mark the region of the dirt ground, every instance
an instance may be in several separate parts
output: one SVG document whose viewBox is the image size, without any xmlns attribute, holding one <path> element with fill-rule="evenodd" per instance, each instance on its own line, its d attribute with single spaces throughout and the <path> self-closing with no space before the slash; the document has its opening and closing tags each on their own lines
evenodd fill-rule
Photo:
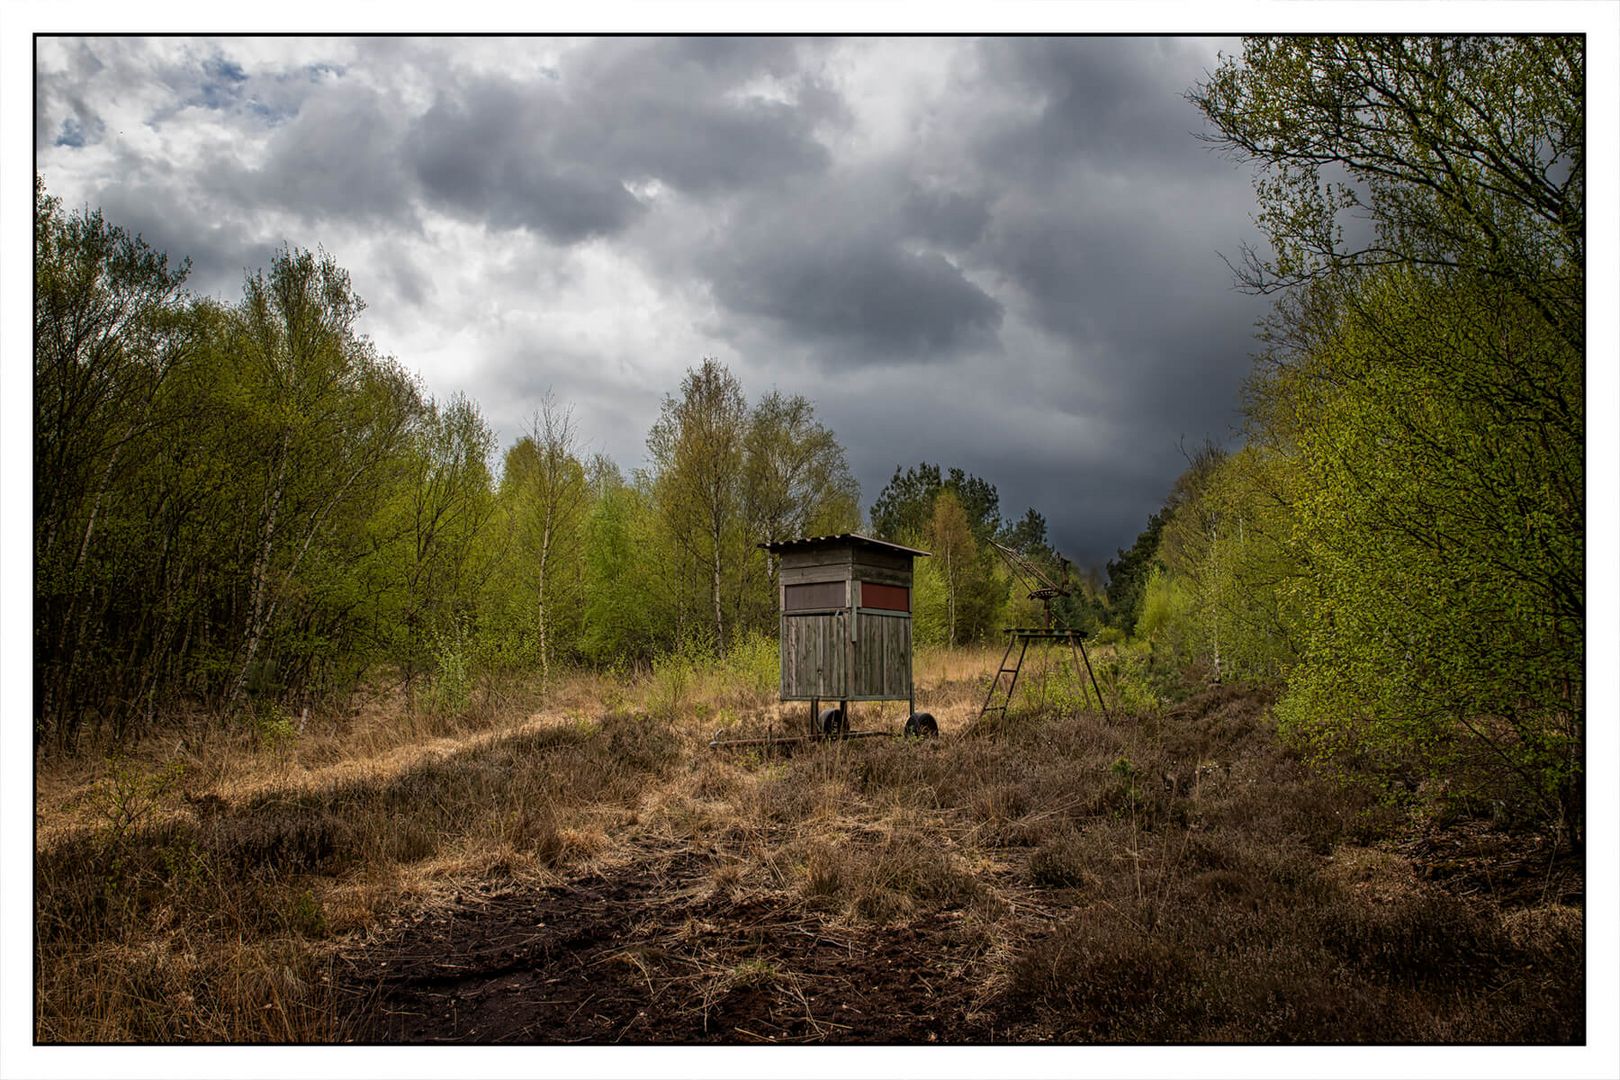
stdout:
<svg viewBox="0 0 1620 1080">
<path fill-rule="evenodd" d="M 962 914 L 946 912 L 935 922 L 889 930 L 832 927 L 791 903 L 702 889 L 712 858 L 648 851 L 619 875 L 590 877 L 536 893 L 515 890 L 469 895 L 449 911 L 399 926 L 380 944 L 346 960 L 345 985 L 358 1015 L 369 1018 L 356 1028 L 360 1041 L 609 1043 L 795 1041 L 892 1042 L 991 1041 L 1019 1036 L 972 995 L 975 943 L 956 931 Z"/>
<path fill-rule="evenodd" d="M 614 875 L 595 874 L 539 892 L 496 886 L 461 897 L 450 910 L 398 924 L 370 948 L 344 956 L 342 984 L 355 1041 L 370 1043 L 936 1043 L 1026 1043 L 1052 1039 L 1053 1028 L 1003 994 L 983 992 L 991 960 L 973 933 L 964 931 L 962 911 L 895 928 L 834 926 L 788 899 L 738 898 L 702 887 L 714 859 L 646 850 L 637 862 Z M 1546 864 L 1527 857 L 1502 885 L 1511 893 L 1545 895 Z M 1562 900 L 1580 903 L 1579 882 L 1560 869 Z M 1029 934 L 1040 935 L 1048 921 L 1031 917 Z M 1421 863 L 1424 878 L 1446 873 Z"/>
</svg>

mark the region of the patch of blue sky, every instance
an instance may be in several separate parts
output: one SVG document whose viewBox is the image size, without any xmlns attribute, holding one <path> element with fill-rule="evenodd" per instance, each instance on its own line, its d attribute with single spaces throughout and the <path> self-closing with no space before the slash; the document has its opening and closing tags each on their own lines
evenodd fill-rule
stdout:
<svg viewBox="0 0 1620 1080">
<path fill-rule="evenodd" d="M 202 68 L 204 77 L 196 93 L 186 103 L 190 105 L 199 105 L 212 110 L 221 110 L 230 108 L 239 102 L 242 95 L 242 84 L 249 78 L 239 65 L 220 56 L 203 61 Z"/>
<path fill-rule="evenodd" d="M 76 116 L 70 116 L 63 120 L 55 142 L 55 146 L 79 149 L 91 142 L 98 141 L 102 133 L 103 126 L 99 120 L 93 120 L 88 127 Z"/>
<path fill-rule="evenodd" d="M 235 83 L 246 81 L 248 77 L 243 68 L 237 63 L 221 56 L 217 56 L 203 63 L 204 72 L 211 77 Z"/>
<path fill-rule="evenodd" d="M 250 114 L 264 121 L 267 126 L 274 127 L 297 115 L 298 109 L 297 104 L 289 102 L 268 103 L 254 96 L 244 103 L 245 110 Z"/>
</svg>

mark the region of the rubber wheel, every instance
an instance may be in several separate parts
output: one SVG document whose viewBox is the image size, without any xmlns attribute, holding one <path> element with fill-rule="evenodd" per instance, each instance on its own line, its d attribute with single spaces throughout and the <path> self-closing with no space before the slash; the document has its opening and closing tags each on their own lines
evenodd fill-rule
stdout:
<svg viewBox="0 0 1620 1080">
<path fill-rule="evenodd" d="M 820 731 L 823 736 L 829 738 L 841 738 L 847 730 L 847 722 L 843 710 L 835 707 L 823 710 L 820 715 L 819 720 Z"/>
<path fill-rule="evenodd" d="M 913 737 L 932 738 L 938 738 L 938 728 L 936 720 L 929 712 L 913 713 L 906 722 L 904 729 L 905 735 Z"/>
</svg>

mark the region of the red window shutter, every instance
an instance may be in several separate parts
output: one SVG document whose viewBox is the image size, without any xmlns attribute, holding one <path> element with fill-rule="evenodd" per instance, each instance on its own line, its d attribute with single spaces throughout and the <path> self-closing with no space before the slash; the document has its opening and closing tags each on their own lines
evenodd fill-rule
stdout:
<svg viewBox="0 0 1620 1080">
<path fill-rule="evenodd" d="M 868 582 L 863 582 L 861 586 L 861 606 L 867 608 L 909 612 L 909 588 Z"/>
</svg>

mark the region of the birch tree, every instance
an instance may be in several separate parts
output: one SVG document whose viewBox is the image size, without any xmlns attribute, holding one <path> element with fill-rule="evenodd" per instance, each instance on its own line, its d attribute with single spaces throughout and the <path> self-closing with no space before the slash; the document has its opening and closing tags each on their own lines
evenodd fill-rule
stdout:
<svg viewBox="0 0 1620 1080">
<path fill-rule="evenodd" d="M 754 544 L 811 535 L 833 535 L 855 530 L 860 524 L 859 487 L 848 467 L 843 448 L 832 431 L 816 420 L 812 403 L 801 395 L 785 395 L 775 390 L 761 399 L 751 411 L 744 445 L 745 459 L 742 500 L 748 539 Z M 766 627 L 775 625 L 775 557 L 745 558 L 737 600 L 736 621 Z M 751 598 L 751 611 L 743 610 Z"/>
<path fill-rule="evenodd" d="M 255 466 L 250 482 L 251 564 L 247 575 L 239 662 L 223 698 L 226 708 L 238 705 L 268 633 L 312 547 L 346 501 L 375 499 L 367 483 L 403 445 L 416 404 L 414 388 L 394 364 L 379 358 L 355 326 L 364 305 L 350 288 L 349 275 L 327 255 L 287 248 L 276 257 L 269 272 L 249 276 L 234 321 L 232 342 L 239 367 L 243 409 L 239 437 L 253 442 L 245 450 Z"/>
<path fill-rule="evenodd" d="M 578 607 L 564 603 L 577 589 L 583 517 L 588 491 L 583 465 L 578 458 L 578 434 L 571 408 L 559 403 L 548 390 L 538 410 L 530 418 L 527 432 L 507 455 L 503 486 L 509 507 L 515 546 L 508 554 L 529 578 L 532 592 L 528 593 L 543 684 L 549 681 L 551 658 L 557 650 L 558 610 Z"/>
<path fill-rule="evenodd" d="M 708 356 L 696 370 L 689 369 L 682 383 L 680 397 L 667 396 L 648 439 L 657 503 L 673 539 L 690 566 L 700 569 L 707 580 L 714 646 L 723 651 L 727 642 L 723 603 L 726 579 L 741 557 L 743 503 L 741 483 L 744 472 L 748 411 L 739 381 L 716 359 Z"/>
</svg>

